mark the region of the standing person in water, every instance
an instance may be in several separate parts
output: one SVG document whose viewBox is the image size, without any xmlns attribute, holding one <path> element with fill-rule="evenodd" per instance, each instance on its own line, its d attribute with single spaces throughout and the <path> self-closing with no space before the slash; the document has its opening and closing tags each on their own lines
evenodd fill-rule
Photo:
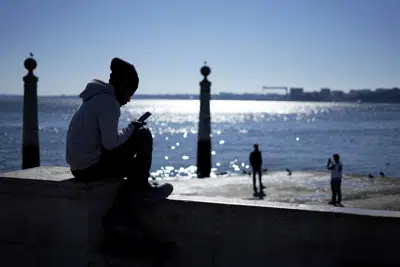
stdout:
<svg viewBox="0 0 400 267">
<path fill-rule="evenodd" d="M 254 196 L 259 196 L 259 194 L 263 194 L 263 190 L 265 187 L 262 183 L 262 154 L 257 143 L 253 145 L 254 149 L 250 154 L 249 159 L 253 172 L 253 184 Z M 259 180 L 260 192 L 258 192 L 256 184 L 256 174 L 258 174 Z"/>
<path fill-rule="evenodd" d="M 328 203 L 337 206 L 343 207 L 342 203 L 341 202 L 342 198 L 341 191 L 341 185 L 342 179 L 343 165 L 340 160 L 340 156 L 337 154 L 332 155 L 334 159 L 333 163 L 330 157 L 328 160 L 327 165 L 327 169 L 332 171 L 331 172 L 331 184 L 332 198 L 330 202 Z"/>
</svg>

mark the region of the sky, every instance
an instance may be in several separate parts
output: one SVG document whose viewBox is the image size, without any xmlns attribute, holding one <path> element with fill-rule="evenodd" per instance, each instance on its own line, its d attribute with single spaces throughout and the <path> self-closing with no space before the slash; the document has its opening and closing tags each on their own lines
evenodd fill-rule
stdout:
<svg viewBox="0 0 400 267">
<path fill-rule="evenodd" d="M 13 94 L 23 94 L 22 77 L 27 73 L 22 64 L 31 51 L 38 63 L 35 73 L 39 78 L 38 91 L 39 95 L 75 95 L 80 93 L 92 78 L 108 81 L 110 60 L 114 57 L 119 57 L 132 63 L 136 66 L 140 79 L 139 94 L 182 93 L 199 94 L 200 70 L 206 60 L 211 69 L 212 93 L 224 92 L 243 93 L 261 93 L 262 86 L 279 86 L 302 87 L 307 91 L 318 90 L 322 87 L 343 90 L 400 86 L 400 28 L 399 24 L 400 0 L 200 0 L 141 0 L 114 1 L 96 0 L 78 1 L 36 0 L 2 0 L 0 12 L 0 93 Z"/>
</svg>

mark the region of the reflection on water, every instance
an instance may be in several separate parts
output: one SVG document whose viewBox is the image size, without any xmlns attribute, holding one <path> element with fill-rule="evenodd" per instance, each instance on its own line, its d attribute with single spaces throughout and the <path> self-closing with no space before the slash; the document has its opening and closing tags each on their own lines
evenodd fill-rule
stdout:
<svg viewBox="0 0 400 267">
<path fill-rule="evenodd" d="M 396 166 L 400 159 L 398 151 L 400 144 L 400 105 L 290 102 L 258 101 L 232 101 L 216 100 L 211 102 L 212 134 L 212 175 L 223 172 L 242 174 L 243 170 L 249 170 L 248 161 L 248 154 L 252 149 L 252 144 L 259 143 L 263 154 L 265 167 L 272 171 L 279 171 L 288 168 L 295 170 L 324 170 L 327 158 L 333 153 L 340 153 L 347 173 L 367 174 L 372 172 L 375 176 L 382 170 L 387 176 L 400 177 L 400 172 Z M 139 117 L 148 110 L 153 114 L 148 121 L 148 126 L 152 132 L 154 140 L 154 151 L 152 175 L 156 178 L 169 177 L 194 177 L 196 172 L 197 135 L 199 100 L 133 100 L 122 110 L 120 127 L 132 120 Z M 39 118 L 41 158 L 43 165 L 65 165 L 65 137 L 68 123 L 74 111 L 80 103 L 80 99 L 67 99 L 52 98 L 39 100 Z M 22 99 L 11 103 L 0 99 L 0 169 L 5 170 L 20 168 L 21 148 Z"/>
<path fill-rule="evenodd" d="M 334 152 L 342 154 L 347 171 L 358 173 L 377 172 L 379 168 L 388 170 L 386 163 L 398 160 L 394 153 L 394 145 L 400 145 L 399 139 L 396 135 L 399 131 L 400 120 L 395 116 L 400 115 L 399 105 L 332 103 L 253 101 L 211 101 L 213 135 L 212 139 L 213 175 L 220 172 L 242 173 L 243 170 L 248 170 L 248 153 L 253 143 L 259 143 L 263 151 L 266 164 L 270 169 L 277 170 L 287 167 L 304 170 L 323 170 L 326 158 Z M 148 122 L 155 139 L 155 153 L 160 147 L 164 154 L 165 164 L 175 166 L 175 170 L 164 173 L 160 167 L 155 177 L 172 176 L 195 176 L 195 162 L 199 101 L 195 100 L 153 100 L 132 102 L 125 108 L 123 113 L 127 120 L 133 117 L 137 117 L 148 110 L 154 114 Z M 187 164 L 193 163 L 185 167 L 179 166 L 179 159 L 185 151 Z M 398 171 L 391 168 L 391 175 L 399 177 Z M 376 152 L 381 155 L 377 163 Z M 180 157 L 173 157 L 181 152 Z M 176 146 L 177 140 L 181 147 Z"/>
</svg>

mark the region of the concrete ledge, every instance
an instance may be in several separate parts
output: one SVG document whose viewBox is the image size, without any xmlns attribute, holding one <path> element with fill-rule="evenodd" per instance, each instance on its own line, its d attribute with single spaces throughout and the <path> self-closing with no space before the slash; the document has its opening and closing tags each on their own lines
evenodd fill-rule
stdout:
<svg viewBox="0 0 400 267">
<path fill-rule="evenodd" d="M 277 209 L 281 209 L 300 211 L 325 212 L 333 212 L 337 214 L 344 214 L 355 215 L 368 216 L 381 217 L 396 218 L 400 219 L 400 211 L 376 210 L 353 208 L 349 208 L 343 207 L 343 208 L 324 205 L 319 206 L 317 205 L 297 204 L 293 203 L 271 202 L 264 202 L 257 200 L 247 200 L 218 197 L 189 196 L 188 196 L 174 195 L 168 198 L 171 200 L 190 202 L 198 202 L 218 204 L 233 205 L 251 207 L 268 208 Z"/>
<path fill-rule="evenodd" d="M 13 194 L 17 192 L 19 195 L 23 195 L 27 197 L 39 196 L 69 198 L 73 198 L 78 199 L 84 197 L 90 191 L 96 190 L 100 188 L 109 186 L 111 184 L 115 184 L 116 181 L 111 179 L 107 181 L 97 182 L 86 184 L 75 180 L 68 168 L 62 167 L 50 167 L 44 166 L 41 167 L 6 173 L 0 173 L 0 194 Z"/>
<path fill-rule="evenodd" d="M 400 212 L 382 212 L 367 210 L 356 210 L 348 208 L 335 209 L 326 207 L 301 206 L 279 203 L 263 204 L 259 205 L 253 201 L 204 198 L 205 197 L 173 197 L 169 201 L 157 207 L 148 215 L 147 222 L 161 221 L 164 228 L 164 232 L 175 238 L 183 248 L 174 266 L 310 266 L 348 266 L 400 266 L 400 260 L 397 250 L 400 239 L 400 234 L 397 229 L 400 222 Z"/>
<path fill-rule="evenodd" d="M 313 205 L 289 204 L 194 196 L 173 196 L 168 200 L 144 211 L 140 215 L 141 220 L 157 236 L 176 240 L 180 246 L 180 250 L 169 266 L 267 266 L 352 266 L 400 266 L 400 258 L 397 253 L 400 242 L 400 212 L 343 208 L 320 207 Z M 108 208 L 117 185 L 116 183 L 100 183 L 89 186 L 74 182 L 65 175 L 66 179 L 30 179 L 27 170 L 24 175 L 18 173 L 3 175 L 9 177 L 0 179 L 0 256 L 2 260 L 2 266 L 150 266 L 150 261 L 140 261 L 128 258 L 119 258 L 99 252 L 102 241 L 101 218 Z M 29 193 L 29 186 L 33 186 L 35 193 Z M 30 170 L 34 172 L 43 167 Z"/>
<path fill-rule="evenodd" d="M 103 235 L 101 219 L 111 204 L 118 183 L 114 181 L 99 183 L 87 184 L 76 182 L 66 168 L 39 167 L 22 171 L 0 174 L 0 256 L 2 260 L 2 266 L 86 266 L 87 255 L 97 250 L 103 240 Z"/>
</svg>

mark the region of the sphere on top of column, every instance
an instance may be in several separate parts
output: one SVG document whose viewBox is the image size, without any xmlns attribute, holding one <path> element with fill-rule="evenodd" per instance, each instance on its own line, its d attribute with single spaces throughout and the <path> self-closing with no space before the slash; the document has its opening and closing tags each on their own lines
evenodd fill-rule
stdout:
<svg viewBox="0 0 400 267">
<path fill-rule="evenodd" d="M 30 53 L 31 57 L 26 59 L 24 62 L 24 67 L 30 72 L 31 72 L 37 67 L 37 63 L 35 59 L 34 60 L 33 55 L 34 54 Z"/>
<path fill-rule="evenodd" d="M 211 70 L 209 66 L 208 68 L 207 64 L 206 66 L 207 62 L 204 62 L 205 65 L 200 69 L 202 70 L 200 70 L 202 75 L 206 77 L 211 73 Z"/>
</svg>

